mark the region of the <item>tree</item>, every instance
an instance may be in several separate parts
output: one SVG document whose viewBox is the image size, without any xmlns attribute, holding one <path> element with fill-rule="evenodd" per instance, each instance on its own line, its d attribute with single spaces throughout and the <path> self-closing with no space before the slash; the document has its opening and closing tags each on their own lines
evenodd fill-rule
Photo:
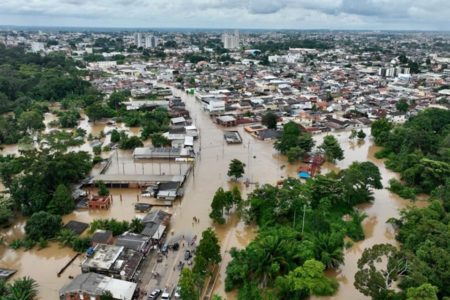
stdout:
<svg viewBox="0 0 450 300">
<path fill-rule="evenodd" d="M 233 186 L 233 187 L 231 191 L 232 199 L 233 204 L 236 206 L 236 210 L 239 215 L 242 214 L 242 213 L 244 202 L 242 198 L 241 193 L 238 186 Z"/>
<path fill-rule="evenodd" d="M 43 114 L 39 112 L 34 110 L 30 110 L 32 111 L 28 111 L 21 113 L 18 119 L 18 123 L 19 127 L 20 128 L 24 131 L 30 130 L 35 131 L 40 131 L 44 129 L 45 127 Z"/>
<path fill-rule="evenodd" d="M 121 136 L 119 132 L 115 129 L 113 129 L 111 133 L 111 141 L 112 143 L 116 143 L 120 142 Z"/>
<path fill-rule="evenodd" d="M 211 227 L 202 232 L 202 238 L 199 243 L 199 245 L 196 250 L 196 257 L 202 257 L 207 263 L 209 267 L 219 263 L 222 259 L 221 257 L 219 241 L 215 233 Z"/>
<path fill-rule="evenodd" d="M 375 139 L 375 143 L 379 145 L 382 145 L 387 139 L 388 135 L 390 131 L 393 127 L 393 125 L 390 121 L 385 118 L 381 118 L 372 123 L 371 128 L 371 133 L 372 135 Z"/>
<path fill-rule="evenodd" d="M 130 227 L 130 231 L 132 231 L 134 233 L 141 233 L 145 226 L 142 220 L 138 218 L 134 218 L 131 220 Z"/>
<path fill-rule="evenodd" d="M 54 194 L 47 207 L 48 211 L 53 214 L 60 215 L 64 215 L 72 212 L 75 207 L 74 200 L 70 191 L 64 184 L 58 185 Z"/>
<path fill-rule="evenodd" d="M 245 169 L 245 164 L 239 160 L 238 159 L 234 159 L 230 162 L 229 167 L 229 169 L 227 174 L 229 177 L 233 177 L 236 179 L 241 178 L 242 176 L 245 172 L 244 167 Z"/>
<path fill-rule="evenodd" d="M 270 111 L 267 111 L 262 117 L 262 121 L 261 121 L 263 125 L 267 126 L 267 128 L 272 129 L 276 129 L 277 127 L 277 121 L 278 117 L 274 112 Z"/>
<path fill-rule="evenodd" d="M 305 151 L 301 148 L 297 146 L 290 148 L 287 152 L 288 163 L 293 163 L 297 161 L 302 158 L 305 154 Z"/>
<path fill-rule="evenodd" d="M 29 277 L 24 277 L 16 279 L 12 284 L 7 284 L 5 293 L 4 298 L 2 297 L 0 298 L 7 300 L 32 300 L 37 298 L 38 290 L 38 286 L 35 280 Z"/>
<path fill-rule="evenodd" d="M 137 147 L 141 147 L 143 146 L 143 142 L 141 141 L 139 137 L 135 136 L 128 137 L 125 132 L 121 132 L 121 136 L 119 146 L 120 149 L 133 149 Z"/>
<path fill-rule="evenodd" d="M 102 103 L 98 102 L 91 105 L 86 108 L 86 113 L 89 118 L 89 120 L 95 122 L 102 119 L 103 118 L 111 117 L 113 115 L 112 114 L 109 108 L 105 107 Z"/>
<path fill-rule="evenodd" d="M 179 281 L 180 291 L 180 295 L 182 299 L 191 300 L 198 300 L 200 296 L 200 292 L 196 284 L 196 275 L 188 268 L 183 268 L 181 272 L 180 280 Z"/>
<path fill-rule="evenodd" d="M 398 280 L 399 276 L 405 273 L 408 269 L 407 261 L 395 247 L 389 244 L 378 244 L 370 248 L 365 249 L 361 257 L 358 261 L 358 270 L 355 276 L 354 286 L 363 294 L 371 297 L 375 300 L 379 300 L 386 299 L 396 293 L 391 287 L 394 282 Z M 385 267 L 383 267 L 384 264 L 380 264 L 381 262 L 385 263 Z"/>
<path fill-rule="evenodd" d="M 436 294 L 438 291 L 437 287 L 434 286 L 428 283 L 426 283 L 416 288 L 411 288 L 407 289 L 407 300 L 437 300 L 438 298 Z"/>
<path fill-rule="evenodd" d="M 109 195 L 109 191 L 106 186 L 104 182 L 103 181 L 99 181 L 96 183 L 97 189 L 98 187 L 98 192 L 99 196 L 107 196 Z"/>
<path fill-rule="evenodd" d="M 344 189 L 344 200 L 351 206 L 372 200 L 372 193 L 371 189 L 381 189 L 383 186 L 381 180 L 381 174 L 377 166 L 372 163 L 373 162 L 354 162 L 345 170 L 341 171 L 339 175 Z"/>
<path fill-rule="evenodd" d="M 74 241 L 77 237 L 74 231 L 70 229 L 64 228 L 58 233 L 58 234 L 56 238 L 58 242 L 59 243 L 63 246 L 71 246 Z"/>
<path fill-rule="evenodd" d="M 363 140 L 365 139 L 366 135 L 363 130 L 359 130 L 357 134 L 358 139 Z"/>
<path fill-rule="evenodd" d="M 350 136 L 349 134 L 349 139 L 355 139 L 357 136 L 358 132 L 354 129 L 352 129 L 351 132 Z"/>
<path fill-rule="evenodd" d="M 343 160 L 344 158 L 344 153 L 337 140 L 333 135 L 327 135 L 326 137 L 325 135 L 323 142 L 323 143 L 318 147 L 324 150 L 326 159 L 330 162 L 334 162 L 336 160 Z"/>
<path fill-rule="evenodd" d="M 32 215 L 27 221 L 25 226 L 25 230 L 27 237 L 37 242 L 40 238 L 46 239 L 50 239 L 56 236 L 62 226 L 62 220 L 60 216 L 54 215 L 44 211 L 40 211 L 42 212 L 37 212 Z"/>
<path fill-rule="evenodd" d="M 223 188 L 218 188 L 218 189 L 215 194 L 212 201 L 211 206 L 212 211 L 209 215 L 211 219 L 215 222 L 219 224 L 224 224 L 225 220 L 223 216 L 223 210 L 225 206 L 226 206 L 228 201 L 227 198 L 228 197 L 227 192 L 224 191 Z"/>
<path fill-rule="evenodd" d="M 408 111 L 409 105 L 407 101 L 405 100 L 407 99 L 399 99 L 401 100 L 397 101 L 396 105 L 396 109 L 401 112 L 406 113 Z"/>
<path fill-rule="evenodd" d="M 8 199 L 6 199 L 1 196 L 0 197 L 0 228 L 9 226 L 12 218 L 14 214 L 12 210 L 13 203 Z"/>
<path fill-rule="evenodd" d="M 166 147 L 170 145 L 170 140 L 169 140 L 161 134 L 159 133 L 155 133 L 150 135 L 152 143 L 152 144 L 155 148 L 164 147 Z"/>
<path fill-rule="evenodd" d="M 302 295 L 329 296 L 334 294 L 338 288 L 338 284 L 336 280 L 327 278 L 324 274 L 325 266 L 319 261 L 313 260 L 306 260 L 302 267 L 298 267 L 285 276 L 278 279 L 277 284 L 279 286 L 287 287 L 292 296 Z M 286 292 L 280 292 L 285 295 L 286 297 Z"/>
<path fill-rule="evenodd" d="M 77 126 L 79 117 L 80 119 L 80 115 L 77 110 L 71 109 L 71 110 L 64 112 L 62 112 L 58 113 L 59 118 L 59 122 L 62 128 L 72 128 Z"/>
<path fill-rule="evenodd" d="M 122 102 L 126 101 L 131 94 L 130 95 L 130 91 L 118 91 L 120 92 L 114 91 L 110 96 L 108 100 L 108 104 L 110 108 L 115 109 L 117 110 L 122 103 Z"/>
<path fill-rule="evenodd" d="M 298 138 L 300 134 L 299 126 L 295 123 L 291 121 L 290 121 L 283 126 L 283 131 L 281 135 L 276 142 L 274 147 L 280 152 L 285 155 L 289 149 L 293 147 L 298 146 Z"/>
</svg>

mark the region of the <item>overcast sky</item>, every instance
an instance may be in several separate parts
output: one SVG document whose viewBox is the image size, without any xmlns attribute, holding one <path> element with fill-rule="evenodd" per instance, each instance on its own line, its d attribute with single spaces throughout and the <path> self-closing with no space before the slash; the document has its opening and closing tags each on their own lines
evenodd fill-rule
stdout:
<svg viewBox="0 0 450 300">
<path fill-rule="evenodd" d="M 224 28 L 323 29 L 380 29 L 421 30 L 450 30 L 450 0 L 0 0 L 0 25 L 68 26 L 99 27 L 148 27 Z"/>
</svg>

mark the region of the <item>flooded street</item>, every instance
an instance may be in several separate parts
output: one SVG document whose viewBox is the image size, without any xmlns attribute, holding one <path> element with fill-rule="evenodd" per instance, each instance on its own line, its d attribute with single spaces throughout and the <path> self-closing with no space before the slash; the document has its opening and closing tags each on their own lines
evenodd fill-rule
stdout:
<svg viewBox="0 0 450 300">
<path fill-rule="evenodd" d="M 288 165 L 286 158 L 280 156 L 273 148 L 273 143 L 256 140 L 245 132 L 242 127 L 237 128 L 244 142 L 239 145 L 228 145 L 224 142 L 223 129 L 214 124 L 207 113 L 203 112 L 200 104 L 193 96 L 174 90 L 174 95 L 182 97 L 195 125 L 200 129 L 200 137 L 197 143 L 198 156 L 194 169 L 184 186 L 184 197 L 176 202 L 172 209 L 173 215 L 170 229 L 175 233 L 192 232 L 198 235 L 209 226 L 213 226 L 221 241 L 223 260 L 214 290 L 228 299 L 236 299 L 236 293 L 224 294 L 224 284 L 226 265 L 230 259 L 228 252 L 231 247 L 243 248 L 256 236 L 255 226 L 247 226 L 232 214 L 227 223 L 221 226 L 214 226 L 209 218 L 210 204 L 217 188 L 231 189 L 231 185 L 226 174 L 230 160 L 237 158 L 247 164 L 244 180 L 248 178 L 251 183 L 248 187 L 240 183 L 241 191 L 244 197 L 255 188 L 256 184 L 274 184 L 280 179 L 296 175 L 297 165 Z M 366 299 L 353 286 L 353 278 L 357 268 L 356 263 L 363 249 L 378 243 L 395 243 L 393 230 L 386 222 L 389 218 L 398 216 L 398 210 L 405 207 L 411 202 L 399 198 L 385 189 L 374 192 L 375 200 L 372 204 L 361 206 L 368 216 L 364 222 L 365 240 L 355 244 L 349 249 L 345 250 L 345 264 L 331 276 L 336 276 L 341 286 L 337 294 L 327 299 Z M 81 256 L 58 278 L 56 274 L 62 266 L 66 264 L 75 253 L 71 250 L 52 243 L 48 248 L 40 250 L 18 251 L 10 249 L 3 245 L 0 246 L 0 267 L 19 269 L 15 277 L 30 276 L 37 280 L 40 294 L 39 299 L 57 299 L 57 292 L 64 284 L 70 281 L 69 277 L 80 273 Z M 134 212 L 134 203 L 147 200 L 138 197 L 139 189 L 111 189 L 114 203 L 109 211 L 77 211 L 64 217 L 64 222 L 75 220 L 87 222 L 100 218 L 115 218 L 119 220 L 130 220 L 137 216 L 143 216 Z M 372 161 L 379 167 L 383 177 L 383 185 L 387 186 L 388 180 L 396 175 L 385 168 L 383 162 L 374 158 L 374 154 L 378 149 L 368 138 L 361 144 L 349 141 L 349 132 L 336 135 L 345 153 L 345 159 L 336 165 L 325 164 L 322 172 L 348 167 L 353 161 Z M 157 164 L 132 163 L 131 159 L 126 166 L 116 166 L 118 173 L 122 167 L 131 172 L 142 169 L 145 174 L 152 168 L 158 168 Z M 23 219 L 4 233 L 6 240 L 10 241 L 23 235 Z M 93 125 L 84 120 L 80 126 L 96 136 L 105 128 L 105 124 L 97 124 Z M 14 146 L 6 146 L 2 154 L 14 152 Z M 175 173 L 181 167 L 175 164 L 170 167 L 170 172 Z M 324 135 L 315 136 L 318 144 Z M 199 219 L 199 223 L 192 223 L 194 217 Z M 133 129 L 134 134 L 138 134 L 139 130 Z"/>
</svg>

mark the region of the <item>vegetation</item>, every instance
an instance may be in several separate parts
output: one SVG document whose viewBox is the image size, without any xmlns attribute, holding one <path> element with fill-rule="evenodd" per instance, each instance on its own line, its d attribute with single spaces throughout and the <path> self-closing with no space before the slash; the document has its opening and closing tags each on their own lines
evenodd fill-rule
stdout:
<svg viewBox="0 0 450 300">
<path fill-rule="evenodd" d="M 56 236 L 60 230 L 62 226 L 62 220 L 60 216 L 54 215 L 44 211 L 40 211 L 33 214 L 27 221 L 25 228 L 26 237 L 34 241 L 39 241 L 40 238 L 46 239 L 50 239 Z"/>
<path fill-rule="evenodd" d="M 227 213 L 234 205 L 238 210 L 242 205 L 242 200 L 241 195 L 239 190 L 236 186 L 232 191 L 224 191 L 223 188 L 219 188 L 216 192 L 212 201 L 211 206 L 212 211 L 209 215 L 211 219 L 215 222 L 219 224 L 225 224 L 224 212 L 226 209 Z"/>
<path fill-rule="evenodd" d="M 272 129 L 276 129 L 277 125 L 277 121 L 278 117 L 274 112 L 270 111 L 267 111 L 262 117 L 262 124 L 266 126 L 267 128 Z"/>
<path fill-rule="evenodd" d="M 391 185 L 387 188 L 392 192 L 398 195 L 403 198 L 408 199 L 412 199 L 413 201 L 416 197 L 416 192 L 414 188 L 411 188 L 404 185 L 399 181 L 393 178 L 389 180 L 389 185 Z"/>
<path fill-rule="evenodd" d="M 319 146 L 325 153 L 326 160 L 330 162 L 334 162 L 337 160 L 343 160 L 344 158 L 344 153 L 337 140 L 333 135 L 326 135 L 324 138 L 323 143 Z"/>
<path fill-rule="evenodd" d="M 161 134 L 157 133 L 155 133 L 151 135 L 152 145 L 157 148 L 161 147 L 165 147 L 170 146 L 171 142 L 166 137 Z"/>
<path fill-rule="evenodd" d="M 182 299 L 189 299 L 198 300 L 206 278 L 210 275 L 214 268 L 221 260 L 220 248 L 218 239 L 214 232 L 210 227 L 202 233 L 202 237 L 197 248 L 192 270 L 185 268 L 182 270 L 180 280 L 180 293 Z"/>
<path fill-rule="evenodd" d="M 284 125 L 282 134 L 275 144 L 275 149 L 277 149 L 281 154 L 289 156 L 291 162 L 302 157 L 305 153 L 310 152 L 314 145 L 314 141 L 312 138 L 311 134 L 305 132 L 301 132 L 298 123 L 290 122 Z"/>
<path fill-rule="evenodd" d="M 143 145 L 143 143 L 140 138 L 136 136 L 132 136 L 130 137 L 123 131 L 120 132 L 119 148 L 122 149 L 133 149 L 137 147 L 142 147 Z"/>
<path fill-rule="evenodd" d="M 23 277 L 16 279 L 13 283 L 9 283 L 9 284 L 2 280 L 0 280 L 0 298 L 6 300 L 32 300 L 37 299 L 38 290 L 38 286 L 35 280 L 29 277 Z"/>
<path fill-rule="evenodd" d="M 390 245 L 376 245 L 370 249 L 365 250 L 358 264 L 359 270 L 356 274 L 355 285 L 362 293 L 376 299 L 443 299 L 450 296 L 450 288 L 448 284 L 450 277 L 448 270 L 450 269 L 450 247 L 448 241 L 450 237 L 449 226 L 450 215 L 448 207 L 449 197 L 445 198 L 445 193 L 441 191 L 432 196 L 432 201 L 427 208 L 418 208 L 414 207 L 403 210 L 399 219 L 390 221 L 399 228 L 396 237 L 401 244 L 400 250 Z M 384 269 L 380 267 L 379 258 L 386 262 Z M 393 286 L 400 287 L 400 291 Z"/>
<path fill-rule="evenodd" d="M 227 173 L 227 175 L 230 177 L 234 177 L 237 181 L 237 179 L 242 177 L 242 176 L 245 172 L 245 164 L 239 160 L 238 159 L 234 159 L 230 162 L 229 167 L 229 169 Z"/>
<path fill-rule="evenodd" d="M 12 209 L 13 207 L 13 203 L 8 199 L 1 196 L 0 197 L 0 228 L 4 227 L 8 227 L 11 223 L 14 213 Z"/>
<path fill-rule="evenodd" d="M 130 223 L 127 221 L 118 221 L 115 219 L 97 219 L 93 221 L 92 221 L 90 225 L 89 232 L 93 233 L 97 230 L 107 230 L 112 232 L 114 237 L 123 233 L 130 230 Z"/>
<path fill-rule="evenodd" d="M 402 182 L 408 187 L 414 187 L 417 193 L 430 193 L 434 190 L 446 184 L 446 180 L 450 175 L 450 111 L 439 109 L 428 109 L 421 112 L 416 116 L 410 118 L 402 125 L 394 125 L 385 119 L 380 119 L 373 123 L 372 128 L 372 133 L 378 146 L 382 146 L 383 150 L 377 154 L 377 158 L 387 158 L 386 165 L 389 169 L 400 173 Z"/>
<path fill-rule="evenodd" d="M 110 193 L 105 184 L 103 181 L 98 181 L 96 184 L 97 189 L 98 187 L 98 195 L 103 197 L 108 196 L 109 196 Z"/>
<path fill-rule="evenodd" d="M 400 99 L 396 104 L 395 106 L 398 111 L 404 113 L 406 113 L 408 110 L 409 109 L 409 105 L 406 99 Z"/>
<path fill-rule="evenodd" d="M 91 159 L 89 154 L 85 152 L 71 152 L 65 153 L 61 151 L 52 151 L 48 149 L 33 149 L 35 150 L 23 151 L 19 157 L 12 156 L 8 156 L 0 158 L 0 172 L 1 180 L 8 189 L 15 207 L 25 215 L 31 215 L 35 212 L 42 211 L 48 211 L 50 203 L 57 188 L 61 184 L 66 185 L 77 182 L 85 177 L 91 169 Z M 67 207 L 61 211 L 68 213 Z"/>
<path fill-rule="evenodd" d="M 58 185 L 54 194 L 47 207 L 48 211 L 53 214 L 60 215 L 64 215 L 72 212 L 75 207 L 74 200 L 70 191 L 64 184 Z"/>
<path fill-rule="evenodd" d="M 33 100 L 38 101 L 48 100 L 49 101 L 60 101 L 66 98 L 79 98 L 98 95 L 87 81 L 82 80 L 81 75 L 81 71 L 77 69 L 73 60 L 66 58 L 64 54 L 59 53 L 55 53 L 44 56 L 26 52 L 25 48 L 19 47 L 8 48 L 0 44 L 0 113 L 16 111 L 26 111 Z"/>
<path fill-rule="evenodd" d="M 381 176 L 377 167 L 370 162 L 355 162 L 349 168 L 338 173 L 320 175 L 304 183 L 292 178 L 285 180 L 280 187 L 265 185 L 250 193 L 245 203 L 244 216 L 248 222 L 256 222 L 260 229 L 256 238 L 243 250 L 231 249 L 232 260 L 227 268 L 226 290 L 239 289 L 238 299 L 263 299 L 271 297 L 275 299 L 303 299 L 311 295 L 332 295 L 338 286 L 334 281 L 326 279 L 323 275 L 324 269 L 337 268 L 343 261 L 344 236 L 348 236 L 356 241 L 364 238 L 361 222 L 365 216 L 358 213 L 352 206 L 372 200 L 372 189 L 382 188 Z"/>
</svg>

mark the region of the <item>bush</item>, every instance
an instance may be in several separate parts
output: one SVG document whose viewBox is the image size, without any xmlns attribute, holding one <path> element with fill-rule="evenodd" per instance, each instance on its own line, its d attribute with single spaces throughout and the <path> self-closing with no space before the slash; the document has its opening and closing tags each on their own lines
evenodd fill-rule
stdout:
<svg viewBox="0 0 450 300">
<path fill-rule="evenodd" d="M 22 248 L 24 244 L 22 239 L 16 239 L 12 241 L 9 246 L 11 246 L 9 247 L 16 250 Z"/>
<path fill-rule="evenodd" d="M 416 197 L 416 189 L 408 187 L 404 185 L 399 181 L 395 179 L 390 179 L 389 182 L 390 186 L 388 188 L 390 191 L 398 195 L 403 198 L 408 199 L 414 200 Z"/>
</svg>

